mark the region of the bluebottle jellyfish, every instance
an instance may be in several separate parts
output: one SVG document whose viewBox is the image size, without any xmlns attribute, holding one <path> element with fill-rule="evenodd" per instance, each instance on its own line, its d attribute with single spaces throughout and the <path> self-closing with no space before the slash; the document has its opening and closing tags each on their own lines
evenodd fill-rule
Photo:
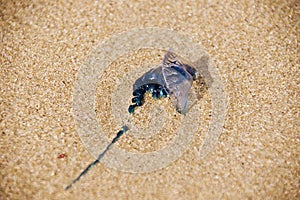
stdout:
<svg viewBox="0 0 300 200">
<path fill-rule="evenodd" d="M 192 86 L 193 81 L 196 80 L 196 76 L 197 72 L 193 64 L 185 60 L 169 50 L 165 55 L 161 64 L 156 68 L 150 70 L 137 79 L 133 85 L 133 92 L 132 105 L 128 106 L 128 111 L 130 114 L 134 114 L 135 108 L 143 105 L 144 101 L 144 94 L 151 93 L 152 97 L 156 99 L 165 98 L 169 96 L 173 104 L 177 111 L 181 114 L 185 114 L 187 110 L 188 100 L 188 95 L 190 90 Z M 125 132 L 129 130 L 128 126 L 124 125 L 122 128 L 99 156 L 81 172 L 79 176 L 70 183 L 65 189 L 66 190 L 70 189 L 74 183 L 80 180 L 80 178 L 86 174 L 93 166 L 100 162 L 101 159 L 112 146 Z"/>
<path fill-rule="evenodd" d="M 191 64 L 179 57 L 174 53 L 168 51 L 164 57 L 162 64 L 156 68 L 150 70 L 136 80 L 133 86 L 133 94 L 134 98 L 132 100 L 133 105 L 130 105 L 128 111 L 133 114 L 134 108 L 143 105 L 143 95 L 147 92 L 152 93 L 152 97 L 158 99 L 163 97 L 164 98 L 169 95 L 177 111 L 182 114 L 185 114 L 187 110 L 188 98 L 188 94 L 193 82 L 196 78 L 196 70 Z"/>
</svg>

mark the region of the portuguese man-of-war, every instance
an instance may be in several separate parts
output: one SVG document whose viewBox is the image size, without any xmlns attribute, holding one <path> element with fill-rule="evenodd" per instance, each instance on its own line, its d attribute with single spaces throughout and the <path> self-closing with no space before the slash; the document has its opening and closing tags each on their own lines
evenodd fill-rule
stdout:
<svg viewBox="0 0 300 200">
<path fill-rule="evenodd" d="M 188 95 L 191 88 L 193 82 L 196 78 L 196 70 L 191 63 L 181 58 L 174 53 L 169 50 L 165 55 L 162 64 L 157 67 L 150 70 L 137 79 L 133 85 L 133 95 L 132 102 L 133 104 L 129 106 L 128 111 L 132 115 L 134 112 L 136 107 L 142 106 L 144 102 L 144 93 L 151 93 L 153 98 L 158 99 L 163 98 L 170 97 L 174 106 L 179 113 L 185 114 L 187 110 L 188 99 Z M 70 189 L 74 183 L 80 180 L 80 178 L 84 175 L 95 165 L 100 162 L 100 161 L 105 154 L 118 140 L 125 132 L 129 130 L 128 126 L 124 125 L 122 128 L 108 145 L 105 149 L 97 158 L 97 159 L 87 166 L 86 169 L 81 172 L 79 176 L 70 183 L 65 189 L 66 190 Z"/>
</svg>

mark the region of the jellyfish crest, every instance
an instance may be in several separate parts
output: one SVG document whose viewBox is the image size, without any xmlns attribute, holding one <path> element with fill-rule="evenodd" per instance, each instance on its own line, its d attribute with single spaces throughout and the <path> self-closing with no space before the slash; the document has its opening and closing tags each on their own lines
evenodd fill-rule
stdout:
<svg viewBox="0 0 300 200">
<path fill-rule="evenodd" d="M 196 68 L 197 68 L 193 63 L 179 56 L 173 52 L 169 50 L 165 55 L 162 64 L 164 65 L 168 65 L 172 64 L 181 65 L 193 78 L 193 80 L 195 80 L 197 75 L 198 75 L 197 72 Z"/>
<path fill-rule="evenodd" d="M 187 109 L 188 99 L 188 95 L 193 82 L 196 71 L 194 68 L 189 65 L 184 63 L 185 62 L 174 53 L 168 51 L 165 56 L 163 60 L 162 67 L 162 73 L 164 80 L 165 84 L 169 91 L 170 97 L 174 106 L 176 107 L 177 111 L 183 114 L 185 114 Z"/>
</svg>

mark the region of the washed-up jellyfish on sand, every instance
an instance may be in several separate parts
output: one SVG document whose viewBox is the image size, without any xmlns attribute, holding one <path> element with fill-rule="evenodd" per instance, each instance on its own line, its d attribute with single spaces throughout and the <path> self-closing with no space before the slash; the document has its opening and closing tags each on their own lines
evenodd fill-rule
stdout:
<svg viewBox="0 0 300 200">
<path fill-rule="evenodd" d="M 129 112 L 132 113 L 134 112 L 134 108 L 143 104 L 143 97 L 146 92 L 150 92 L 153 98 L 165 98 L 169 95 L 177 111 L 182 114 L 186 113 L 188 101 L 188 94 L 193 82 L 196 78 L 196 69 L 189 64 L 185 63 L 175 54 L 169 51 L 166 54 L 161 65 L 147 72 L 138 79 L 135 82 L 133 86 L 133 94 L 134 98 L 132 100 L 133 105 L 129 106 Z"/>
<path fill-rule="evenodd" d="M 191 88 L 193 82 L 196 78 L 196 70 L 191 63 L 181 58 L 174 53 L 169 50 L 165 55 L 161 64 L 157 67 L 150 70 L 137 79 L 133 85 L 133 95 L 132 102 L 133 104 L 129 106 L 128 111 L 129 113 L 134 114 L 135 109 L 143 105 L 144 101 L 144 94 L 150 92 L 153 98 L 157 99 L 170 97 L 174 106 L 179 113 L 184 114 L 187 112 L 188 99 L 188 95 Z M 112 146 L 125 132 L 129 130 L 128 126 L 124 125 L 122 128 L 108 145 L 103 152 L 99 155 L 95 161 L 88 165 L 88 167 L 80 173 L 80 175 L 69 184 L 65 189 L 66 190 L 70 189 L 74 183 L 75 183 L 84 175 L 95 165 L 99 162 L 105 154 Z"/>
</svg>

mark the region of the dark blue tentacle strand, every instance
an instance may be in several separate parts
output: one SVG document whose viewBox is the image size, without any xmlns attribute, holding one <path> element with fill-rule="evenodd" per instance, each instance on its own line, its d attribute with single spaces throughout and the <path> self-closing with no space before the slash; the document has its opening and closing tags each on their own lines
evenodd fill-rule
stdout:
<svg viewBox="0 0 300 200">
<path fill-rule="evenodd" d="M 111 147 L 114 143 L 118 141 L 118 140 L 128 129 L 128 127 L 127 126 L 123 126 L 122 128 L 113 139 L 109 145 L 106 148 L 98 157 L 95 161 L 88 165 L 85 170 L 81 172 L 81 174 L 68 185 L 65 189 L 65 190 L 69 190 L 72 186 L 74 184 L 78 181 L 79 181 L 82 176 L 84 175 L 94 166 L 101 160 L 106 153 Z"/>
</svg>

